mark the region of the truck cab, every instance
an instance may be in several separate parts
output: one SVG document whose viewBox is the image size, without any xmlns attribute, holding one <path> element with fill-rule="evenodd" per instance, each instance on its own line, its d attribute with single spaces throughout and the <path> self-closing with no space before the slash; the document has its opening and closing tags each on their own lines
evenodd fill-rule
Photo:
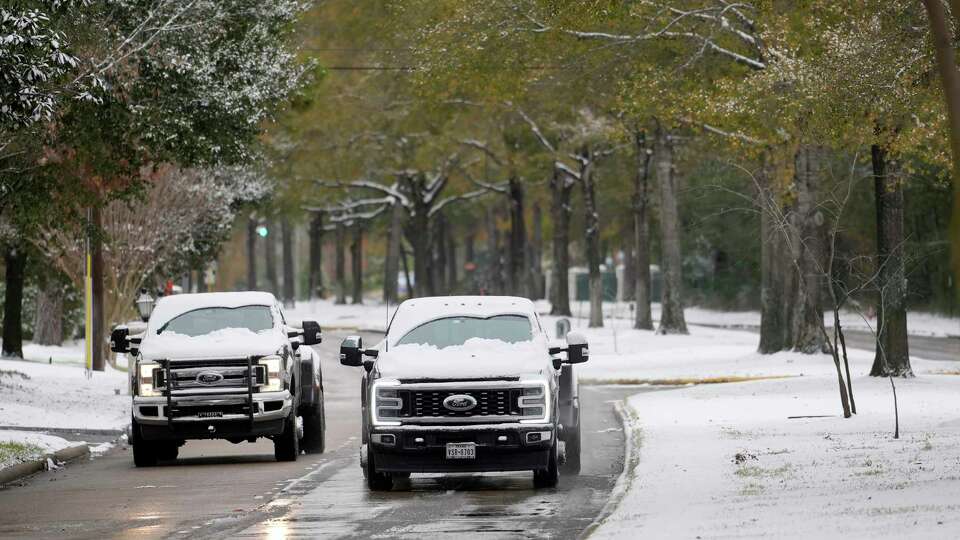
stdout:
<svg viewBox="0 0 960 540">
<path fill-rule="evenodd" d="M 343 365 L 363 367 L 361 464 L 370 490 L 392 489 L 395 479 L 407 477 L 412 473 L 449 473 L 503 471 L 532 471 L 535 487 L 555 487 L 564 461 L 577 473 L 579 469 L 579 404 L 571 365 L 588 360 L 587 342 L 577 333 L 568 334 L 566 344 L 550 344 L 532 302 L 521 297 L 463 296 L 420 298 L 404 301 L 395 312 L 382 342 L 374 349 L 365 349 L 360 337 L 350 336 L 341 344 L 340 360 Z"/>
<path fill-rule="evenodd" d="M 265 437 L 273 440 L 276 460 L 295 461 L 301 450 L 323 452 L 324 444 L 323 383 L 319 360 L 310 346 L 321 342 L 320 327 L 311 320 L 295 324 L 285 318 L 282 307 L 272 294 L 259 292 L 179 294 L 159 299 L 142 333 L 132 334 L 127 326 L 116 327 L 111 334 L 111 350 L 129 355 L 132 415 L 129 437 L 136 467 L 153 466 L 159 461 L 176 459 L 181 445 L 191 439 L 224 439 L 237 443 Z"/>
</svg>

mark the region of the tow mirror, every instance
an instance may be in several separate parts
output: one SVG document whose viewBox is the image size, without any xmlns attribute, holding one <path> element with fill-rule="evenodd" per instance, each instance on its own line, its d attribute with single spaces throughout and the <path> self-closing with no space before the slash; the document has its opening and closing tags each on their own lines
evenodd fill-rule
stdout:
<svg viewBox="0 0 960 540">
<path fill-rule="evenodd" d="M 566 363 L 573 364 L 583 363 L 589 360 L 589 349 L 587 341 L 583 335 L 578 332 L 572 332 L 567 335 L 567 358 Z"/>
<path fill-rule="evenodd" d="M 302 327 L 303 331 L 302 338 L 302 343 L 305 345 L 314 345 L 322 343 L 321 329 L 319 325 L 316 321 L 302 321 Z"/>
<path fill-rule="evenodd" d="M 111 331 L 110 342 L 110 350 L 115 353 L 126 353 L 130 351 L 130 344 L 128 340 L 129 332 L 129 328 L 125 325 L 119 325 Z"/>
<path fill-rule="evenodd" d="M 349 336 L 342 341 L 340 348 L 340 363 L 343 365 L 357 367 L 363 365 L 362 338 L 359 336 Z"/>
</svg>

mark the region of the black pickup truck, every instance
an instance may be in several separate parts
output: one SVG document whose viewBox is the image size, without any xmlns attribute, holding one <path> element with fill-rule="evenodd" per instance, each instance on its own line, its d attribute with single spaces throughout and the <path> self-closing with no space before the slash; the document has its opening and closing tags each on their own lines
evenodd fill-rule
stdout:
<svg viewBox="0 0 960 540">
<path fill-rule="evenodd" d="M 129 355 L 132 413 L 129 437 L 136 467 L 156 465 L 157 461 L 176 459 L 180 447 L 189 439 L 223 439 L 238 443 L 264 437 L 273 439 L 276 460 L 294 462 L 302 449 L 308 452 L 323 452 L 325 427 L 322 376 L 319 360 L 310 346 L 322 340 L 317 322 L 303 321 L 295 325 L 285 319 L 282 307 L 269 292 L 180 294 L 159 299 L 143 332 L 132 335 L 129 327 L 119 326 L 111 333 L 111 350 Z"/>
<path fill-rule="evenodd" d="M 587 342 L 577 333 L 568 334 L 566 343 L 550 345 L 531 301 L 514 297 L 460 297 L 415 298 L 399 305 L 384 339 L 376 349 L 365 349 L 359 336 L 348 337 L 341 345 L 340 360 L 344 365 L 365 367 L 362 383 L 362 430 L 361 465 L 371 490 L 392 489 L 395 480 L 416 473 L 452 473 L 498 471 L 532 471 L 535 487 L 555 487 L 561 470 L 579 473 L 580 453 L 579 400 L 571 365 L 588 360 Z"/>
</svg>

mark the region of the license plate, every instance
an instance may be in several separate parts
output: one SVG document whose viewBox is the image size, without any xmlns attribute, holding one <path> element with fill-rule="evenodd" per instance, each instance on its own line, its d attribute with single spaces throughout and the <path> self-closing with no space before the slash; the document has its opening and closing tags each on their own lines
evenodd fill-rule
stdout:
<svg viewBox="0 0 960 540">
<path fill-rule="evenodd" d="M 476 444 L 471 442 L 472 443 L 446 443 L 446 459 L 476 459 Z"/>
<path fill-rule="evenodd" d="M 220 411 L 202 411 L 197 413 L 197 417 L 202 418 L 222 418 L 224 414 Z"/>
</svg>

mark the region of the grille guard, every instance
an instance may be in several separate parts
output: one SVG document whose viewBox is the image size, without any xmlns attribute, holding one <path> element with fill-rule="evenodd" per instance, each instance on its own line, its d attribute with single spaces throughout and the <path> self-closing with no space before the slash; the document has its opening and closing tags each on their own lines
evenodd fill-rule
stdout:
<svg viewBox="0 0 960 540">
<path fill-rule="evenodd" d="M 178 397 L 188 397 L 192 403 L 196 404 L 197 398 L 209 393 L 200 391 L 196 392 L 181 391 L 174 397 L 172 373 L 172 361 L 168 359 L 160 359 L 156 361 L 163 371 L 165 384 L 161 395 L 166 398 L 166 414 L 168 427 L 172 429 L 175 422 L 174 413 L 178 411 L 176 407 L 179 403 Z M 251 430 L 254 425 L 254 405 L 253 392 L 255 375 L 254 368 L 264 355 L 246 356 L 246 372 L 245 377 L 247 381 L 244 405 L 247 411 L 247 420 Z"/>
</svg>

